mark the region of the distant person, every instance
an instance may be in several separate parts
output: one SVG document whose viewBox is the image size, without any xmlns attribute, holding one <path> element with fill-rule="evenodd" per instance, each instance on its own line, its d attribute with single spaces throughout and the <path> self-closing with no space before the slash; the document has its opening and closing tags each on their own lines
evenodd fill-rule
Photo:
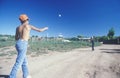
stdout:
<svg viewBox="0 0 120 78">
<path fill-rule="evenodd" d="M 16 78 L 16 75 L 19 68 L 22 67 L 23 77 L 24 78 L 31 78 L 28 71 L 28 68 L 27 63 L 28 65 L 26 55 L 28 42 L 31 29 L 32 30 L 36 30 L 34 31 L 42 32 L 48 29 L 48 27 L 45 27 L 40 29 L 35 27 L 31 25 L 29 25 L 29 19 L 27 15 L 25 14 L 21 14 L 19 18 L 19 19 L 21 23 L 21 25 L 16 28 L 15 41 L 16 39 L 16 46 L 15 46 L 18 53 L 17 56 L 16 61 L 13 67 L 9 76 L 9 78 Z"/>
<path fill-rule="evenodd" d="M 92 35 L 91 40 L 92 47 L 91 45 L 92 48 L 92 51 L 94 51 L 94 37 Z"/>
</svg>

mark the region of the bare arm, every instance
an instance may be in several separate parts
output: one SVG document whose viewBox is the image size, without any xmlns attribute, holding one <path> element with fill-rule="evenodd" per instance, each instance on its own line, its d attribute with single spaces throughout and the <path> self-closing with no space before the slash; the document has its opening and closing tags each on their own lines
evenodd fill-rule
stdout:
<svg viewBox="0 0 120 78">
<path fill-rule="evenodd" d="M 44 32 L 42 31 L 48 30 L 48 27 L 41 28 L 37 28 L 33 26 L 31 26 L 31 29 L 39 32 Z"/>
</svg>

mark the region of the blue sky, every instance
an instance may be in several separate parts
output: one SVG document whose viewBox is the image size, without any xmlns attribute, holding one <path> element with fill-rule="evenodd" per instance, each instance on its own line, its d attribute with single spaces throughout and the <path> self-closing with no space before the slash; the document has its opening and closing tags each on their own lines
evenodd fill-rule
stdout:
<svg viewBox="0 0 120 78">
<path fill-rule="evenodd" d="M 29 16 L 30 20 L 30 24 L 39 28 L 46 26 L 50 27 L 49 28 L 49 30 L 41 33 L 35 31 L 31 31 L 31 35 L 46 36 L 47 33 L 49 37 L 50 36 L 58 36 L 59 33 L 62 33 L 64 37 L 74 37 L 78 35 L 88 36 L 100 36 L 107 35 L 108 31 L 111 27 L 113 27 L 115 31 L 115 35 L 118 36 L 120 35 L 120 1 L 118 0 L 0 0 L 0 34 L 10 34 L 14 35 L 16 27 L 20 25 L 20 23 L 18 19 L 20 14 L 26 14 Z M 59 14 L 61 14 L 61 17 L 59 17 Z"/>
</svg>

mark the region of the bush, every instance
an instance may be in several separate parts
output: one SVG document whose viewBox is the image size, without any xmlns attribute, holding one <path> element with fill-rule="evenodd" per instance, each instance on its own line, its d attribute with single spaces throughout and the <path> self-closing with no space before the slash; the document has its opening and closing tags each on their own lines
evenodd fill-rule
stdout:
<svg viewBox="0 0 120 78">
<path fill-rule="evenodd" d="M 11 46 L 15 45 L 15 41 L 10 41 L 6 40 L 8 41 L 0 41 L 0 48 L 3 47 Z"/>
</svg>

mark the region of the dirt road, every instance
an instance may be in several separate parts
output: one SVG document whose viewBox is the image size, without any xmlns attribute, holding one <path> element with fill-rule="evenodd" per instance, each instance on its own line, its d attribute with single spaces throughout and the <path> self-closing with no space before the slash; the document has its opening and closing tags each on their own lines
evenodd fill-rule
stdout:
<svg viewBox="0 0 120 78">
<path fill-rule="evenodd" d="M 86 48 L 78 49 L 68 52 L 51 52 L 47 54 L 45 54 L 35 57 L 28 56 L 29 66 L 29 70 L 32 77 L 33 78 L 120 78 L 120 45 L 103 45 L 98 47 L 97 48 L 96 46 L 95 51 L 91 51 L 91 48 Z M 15 55 L 13 58 L 9 59 L 2 60 L 2 64 L 0 64 L 0 74 L 9 74 L 10 71 L 12 66 L 13 66 L 15 59 Z M 21 75 L 22 75 L 21 70 L 18 73 L 17 78 L 22 78 Z M 0 60 L 2 59 L 1 57 Z"/>
</svg>

